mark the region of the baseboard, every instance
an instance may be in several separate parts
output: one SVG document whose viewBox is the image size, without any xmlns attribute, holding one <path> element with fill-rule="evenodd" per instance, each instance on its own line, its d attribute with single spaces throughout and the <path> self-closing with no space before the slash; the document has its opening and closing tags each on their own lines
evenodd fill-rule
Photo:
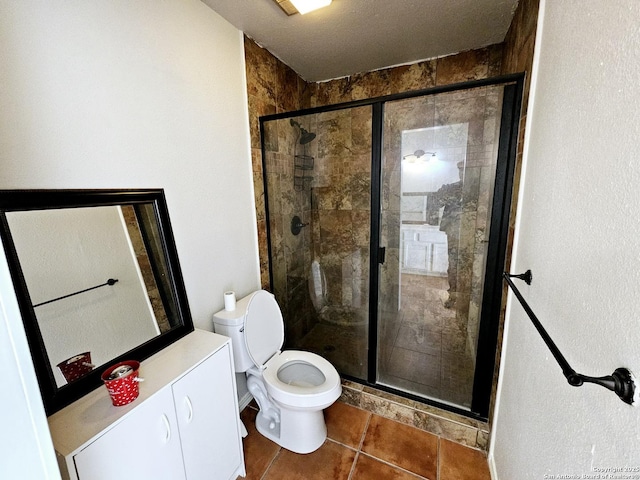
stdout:
<svg viewBox="0 0 640 480">
<path fill-rule="evenodd" d="M 489 468 L 490 474 L 492 480 L 499 480 L 499 479 L 496 468 L 495 461 L 493 455 L 489 454 L 487 460 Z"/>
<path fill-rule="evenodd" d="M 244 410 L 253 399 L 253 397 L 250 392 L 247 391 L 244 396 L 240 399 L 239 400 L 239 409 L 240 411 Z"/>
</svg>

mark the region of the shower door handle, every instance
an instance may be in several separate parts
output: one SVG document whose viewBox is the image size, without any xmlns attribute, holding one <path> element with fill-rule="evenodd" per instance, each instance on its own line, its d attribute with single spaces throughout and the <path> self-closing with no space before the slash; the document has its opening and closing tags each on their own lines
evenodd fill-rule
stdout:
<svg viewBox="0 0 640 480">
<path fill-rule="evenodd" d="M 386 254 L 386 247 L 379 247 L 378 252 L 378 263 L 382 265 L 383 263 L 384 265 Z"/>
</svg>

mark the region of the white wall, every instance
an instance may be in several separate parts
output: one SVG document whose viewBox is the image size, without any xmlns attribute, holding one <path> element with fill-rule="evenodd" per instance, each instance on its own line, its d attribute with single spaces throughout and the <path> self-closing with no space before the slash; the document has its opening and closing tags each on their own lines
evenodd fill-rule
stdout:
<svg viewBox="0 0 640 480">
<path fill-rule="evenodd" d="M 637 0 L 542 1 L 525 148 L 525 155 L 512 272 L 533 271 L 533 284 L 529 287 L 520 281 L 519 288 L 572 366 L 578 372 L 594 376 L 608 375 L 623 365 L 640 374 L 639 284 L 640 280 L 640 162 L 637 157 L 640 151 L 640 4 Z M 505 345 L 490 455 L 495 480 L 558 478 L 562 475 L 579 475 L 565 478 L 586 478 L 598 468 L 636 468 L 629 478 L 640 478 L 640 409 L 626 405 L 611 392 L 594 385 L 571 388 L 515 298 L 509 299 Z"/>
<path fill-rule="evenodd" d="M 37 479 L 48 480 L 60 479 L 60 476 L 38 387 L 23 327 L 19 319 L 19 308 L 14 296 L 3 293 L 12 290 L 12 282 L 4 255 L 0 255 L 0 423 L 0 479 Z"/>
<path fill-rule="evenodd" d="M 197 327 L 212 330 L 211 315 L 223 307 L 223 290 L 234 289 L 241 296 L 260 287 L 252 180 L 242 34 L 198 0 L 48 0 L 0 0 L 0 184 L 0 188 L 127 188 L 161 187 L 165 190 L 191 310 Z M 17 385 L 18 379 L 2 377 L 2 390 Z M 16 361 L 26 364 L 30 357 L 20 350 Z M 5 288 L 0 297 L 11 297 L 12 293 Z M 9 455 L 3 450 L 0 465 Z M 14 315 L 8 322 L 21 322 Z M 10 432 L 3 427 L 3 437 Z"/>
<path fill-rule="evenodd" d="M 195 325 L 211 330 L 210 315 L 223 305 L 223 290 L 234 289 L 242 296 L 260 285 L 255 229 L 242 34 L 198 0 L 148 0 L 22 1 L 0 0 L 0 57 L 3 63 L 0 73 L 0 159 L 1 165 L 0 188 L 77 188 L 162 187 L 165 191 Z"/>
</svg>

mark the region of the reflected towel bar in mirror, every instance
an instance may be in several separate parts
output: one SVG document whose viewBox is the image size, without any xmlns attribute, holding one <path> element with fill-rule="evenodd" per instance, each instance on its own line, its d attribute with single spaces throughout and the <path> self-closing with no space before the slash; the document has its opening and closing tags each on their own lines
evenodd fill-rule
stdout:
<svg viewBox="0 0 640 480">
<path fill-rule="evenodd" d="M 611 375 L 600 377 L 593 377 L 584 375 L 576 372 L 569 364 L 544 328 L 511 279 L 512 278 L 518 278 L 530 285 L 532 280 L 532 275 L 529 269 L 525 273 L 516 275 L 504 271 L 503 276 L 546 344 L 560 366 L 565 377 L 570 385 L 578 387 L 586 383 L 596 384 L 615 392 L 623 402 L 632 405 L 634 402 L 635 388 L 636 389 L 633 377 L 630 371 L 625 368 L 617 368 Z"/>
<path fill-rule="evenodd" d="M 119 280 L 117 279 L 110 278 L 105 283 L 98 285 L 85 289 L 69 294 L 62 296 L 43 302 L 33 305 L 34 308 L 44 305 L 48 304 L 64 299 L 83 293 L 105 286 L 113 286 Z"/>
</svg>

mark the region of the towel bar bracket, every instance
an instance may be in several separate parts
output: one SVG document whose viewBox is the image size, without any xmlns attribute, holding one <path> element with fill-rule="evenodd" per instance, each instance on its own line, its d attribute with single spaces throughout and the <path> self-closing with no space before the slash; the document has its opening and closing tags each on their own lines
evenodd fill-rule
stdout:
<svg viewBox="0 0 640 480">
<path fill-rule="evenodd" d="M 622 367 L 616 369 L 611 375 L 602 377 L 592 377 L 576 373 L 571 377 L 567 378 L 568 382 L 573 386 L 580 386 L 586 383 L 593 383 L 604 387 L 616 393 L 621 400 L 628 404 L 632 405 L 634 400 L 635 388 L 634 380 L 632 374 L 628 369 Z"/>
<path fill-rule="evenodd" d="M 532 274 L 531 270 L 527 270 L 527 271 L 521 274 L 510 274 L 506 272 L 503 274 L 511 278 L 517 278 L 523 280 L 527 285 L 531 285 L 532 281 Z"/>
</svg>

